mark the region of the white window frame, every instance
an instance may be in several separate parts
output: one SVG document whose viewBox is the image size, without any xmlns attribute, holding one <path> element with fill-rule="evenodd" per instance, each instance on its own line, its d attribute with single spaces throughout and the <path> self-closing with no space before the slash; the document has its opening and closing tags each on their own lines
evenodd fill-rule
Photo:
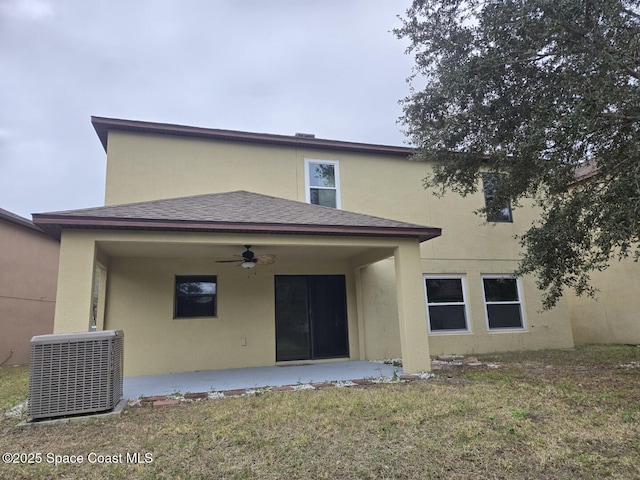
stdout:
<svg viewBox="0 0 640 480">
<path fill-rule="evenodd" d="M 340 175 L 339 170 L 339 160 L 329 160 L 305 158 L 304 168 L 305 170 L 305 199 L 307 203 L 311 204 L 310 193 L 311 188 L 325 189 L 328 190 L 335 190 L 336 194 L 336 209 L 341 209 Z M 310 163 L 315 163 L 333 165 L 334 167 L 334 171 L 335 187 L 319 187 L 310 185 L 309 167 Z"/>
<path fill-rule="evenodd" d="M 461 334 L 472 333 L 468 304 L 468 299 L 466 281 L 466 274 L 423 274 L 423 285 L 427 319 L 427 327 L 430 334 L 438 335 Z M 430 306 L 460 306 L 460 304 L 464 306 L 466 329 L 462 329 L 432 330 L 431 327 L 429 309 Z M 459 279 L 461 282 L 463 302 L 430 303 L 429 301 L 426 282 L 427 279 Z"/>
<path fill-rule="evenodd" d="M 520 278 L 507 274 L 481 274 L 481 281 L 487 331 L 490 332 L 520 332 L 526 330 L 526 321 L 524 309 L 524 303 L 521 285 Z M 499 304 L 508 305 L 518 304 L 519 308 L 522 325 L 521 327 L 490 328 L 489 319 L 488 305 L 501 305 Z M 515 280 L 518 294 L 518 301 L 495 301 L 489 302 L 487 301 L 484 283 L 484 279 L 508 279 Z"/>
<path fill-rule="evenodd" d="M 481 177 L 483 194 L 485 203 L 485 207 L 487 207 L 490 200 L 493 198 L 494 194 L 487 191 L 486 186 L 485 178 L 494 177 L 497 175 L 505 175 L 493 172 L 484 172 Z M 508 219 L 490 219 L 490 211 L 486 211 L 487 221 L 491 223 L 513 223 L 513 213 L 511 204 L 508 200 L 506 205 L 501 211 L 508 210 Z"/>
</svg>

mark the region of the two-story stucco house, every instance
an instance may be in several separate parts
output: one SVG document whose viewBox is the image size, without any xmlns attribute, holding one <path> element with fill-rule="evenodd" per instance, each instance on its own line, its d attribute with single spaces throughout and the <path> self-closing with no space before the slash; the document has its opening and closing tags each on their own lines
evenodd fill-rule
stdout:
<svg viewBox="0 0 640 480">
<path fill-rule="evenodd" d="M 61 240 L 60 270 L 54 332 L 86 331 L 90 324 L 95 266 L 102 270 L 97 328 L 125 330 L 125 375 L 134 375 L 344 359 L 376 359 L 402 357 L 406 373 L 430 370 L 430 354 L 573 347 L 572 331 L 564 303 L 550 312 L 541 313 L 540 295 L 532 278 L 511 278 L 519 256 L 519 246 L 513 235 L 524 232 L 537 216 L 533 206 L 492 212 L 491 224 L 473 213 L 492 192 L 488 176 L 480 193 L 464 199 L 452 194 L 439 199 L 423 188 L 422 179 L 432 166 L 410 160 L 410 148 L 318 139 L 310 135 L 282 136 L 93 117 L 92 123 L 107 154 L 106 195 L 104 207 L 34 215 L 34 222 Z"/>
</svg>

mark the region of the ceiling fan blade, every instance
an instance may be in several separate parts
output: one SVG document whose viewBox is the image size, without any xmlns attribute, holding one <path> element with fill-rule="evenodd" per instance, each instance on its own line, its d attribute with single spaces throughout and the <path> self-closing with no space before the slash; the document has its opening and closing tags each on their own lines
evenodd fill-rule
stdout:
<svg viewBox="0 0 640 480">
<path fill-rule="evenodd" d="M 275 261 L 276 256 L 271 254 L 261 254 L 263 255 L 258 255 L 256 256 L 257 262 L 257 264 L 262 265 L 266 265 L 273 264 Z"/>
<path fill-rule="evenodd" d="M 275 260 L 276 256 L 271 254 L 256 255 L 250 250 L 250 246 L 244 246 L 247 250 L 240 255 L 234 255 L 238 259 L 232 260 L 217 260 L 216 263 L 236 263 L 241 264 L 252 263 L 260 265 L 266 265 L 273 264 Z"/>
</svg>

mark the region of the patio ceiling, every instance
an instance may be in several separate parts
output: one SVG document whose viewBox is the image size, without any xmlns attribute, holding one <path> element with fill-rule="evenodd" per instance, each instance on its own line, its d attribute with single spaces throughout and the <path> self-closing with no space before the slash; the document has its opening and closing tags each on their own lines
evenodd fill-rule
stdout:
<svg viewBox="0 0 640 480">
<path fill-rule="evenodd" d="M 202 243 L 185 245 L 184 243 L 158 242 L 151 243 L 145 242 L 117 241 L 98 241 L 96 246 L 109 256 L 129 258 L 209 258 L 213 260 L 225 260 L 232 259 L 244 251 L 246 245 L 237 243 L 223 244 L 210 244 Z M 280 245 L 276 243 L 256 243 L 255 238 L 247 237 L 252 250 L 258 255 L 267 253 L 275 255 L 278 262 L 289 261 L 301 261 L 309 259 L 320 260 L 348 260 L 363 256 L 385 258 L 393 255 L 393 249 L 388 247 L 356 246 Z"/>
</svg>

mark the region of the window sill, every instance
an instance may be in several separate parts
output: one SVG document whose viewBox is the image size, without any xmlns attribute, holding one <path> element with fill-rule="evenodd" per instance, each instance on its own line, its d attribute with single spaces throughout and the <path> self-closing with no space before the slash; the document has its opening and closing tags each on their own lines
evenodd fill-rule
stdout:
<svg viewBox="0 0 640 480">
<path fill-rule="evenodd" d="M 446 335 L 456 335 L 469 334 L 473 334 L 473 332 L 469 330 L 439 330 L 431 331 L 433 330 L 428 330 L 428 334 L 431 335 L 439 335 L 437 336 Z"/>
<path fill-rule="evenodd" d="M 515 332 L 519 333 L 528 331 L 526 328 L 522 327 L 515 327 L 511 328 L 502 328 L 488 329 L 488 333 L 506 333 Z"/>
</svg>

